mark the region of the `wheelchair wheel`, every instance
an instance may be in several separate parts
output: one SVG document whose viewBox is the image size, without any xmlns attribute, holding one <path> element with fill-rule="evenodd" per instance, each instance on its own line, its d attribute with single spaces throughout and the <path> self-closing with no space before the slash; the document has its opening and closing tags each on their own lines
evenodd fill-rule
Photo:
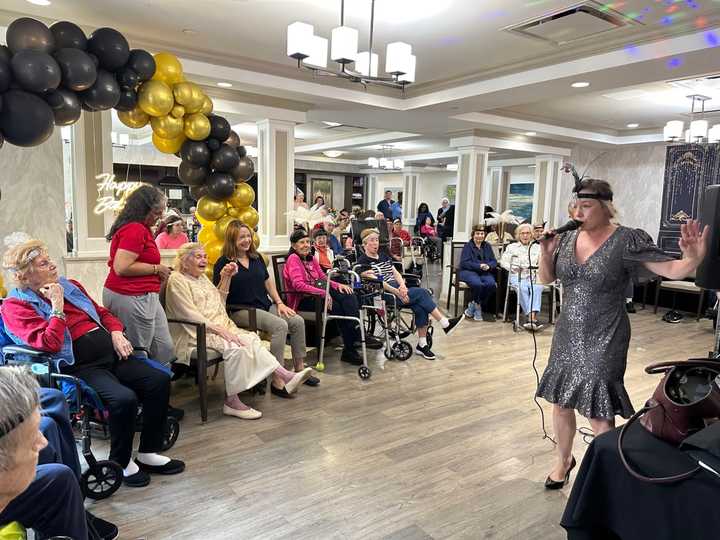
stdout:
<svg viewBox="0 0 720 540">
<path fill-rule="evenodd" d="M 173 447 L 178 438 L 180 430 L 180 426 L 178 421 L 176 418 L 168 416 L 166 422 L 165 431 L 163 435 L 163 438 L 161 450 L 166 451 Z"/>
<path fill-rule="evenodd" d="M 395 355 L 392 346 L 390 349 L 386 348 L 383 349 L 383 353 L 386 358 L 390 360 L 394 359 L 395 357 Z"/>
<path fill-rule="evenodd" d="M 371 371 L 368 367 L 364 366 L 360 366 L 358 370 L 358 376 L 363 380 L 368 380 L 371 376 Z"/>
<path fill-rule="evenodd" d="M 403 361 L 407 361 L 412 355 L 412 346 L 408 342 L 400 341 L 393 344 L 392 347 L 394 354 L 399 360 Z"/>
<path fill-rule="evenodd" d="M 84 496 L 94 500 L 100 500 L 108 498 L 116 492 L 122 485 L 123 473 L 122 467 L 118 464 L 112 461 L 107 460 L 97 461 L 96 466 L 85 471 L 81 477 L 81 489 Z"/>
</svg>

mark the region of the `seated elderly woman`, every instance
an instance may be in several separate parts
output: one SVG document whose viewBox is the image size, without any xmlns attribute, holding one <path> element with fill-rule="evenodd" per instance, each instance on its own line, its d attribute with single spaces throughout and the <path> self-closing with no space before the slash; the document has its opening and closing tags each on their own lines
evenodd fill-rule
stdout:
<svg viewBox="0 0 720 540">
<path fill-rule="evenodd" d="M 515 235 L 517 241 L 508 245 L 503 253 L 500 263 L 509 273 L 510 284 L 518 291 L 518 297 L 521 308 L 528 319 L 523 326 L 526 330 L 534 331 L 540 328 L 537 318 L 541 308 L 543 285 L 537 283 L 536 271 L 539 261 L 540 247 L 537 243 L 531 244 L 533 237 L 533 226 L 527 223 L 523 223 L 516 228 Z"/>
<path fill-rule="evenodd" d="M 485 241 L 486 230 L 484 225 L 475 225 L 472 229 L 472 236 L 463 248 L 458 269 L 458 279 L 470 285 L 473 299 L 464 313 L 466 317 L 479 321 L 484 321 L 483 310 L 487 307 L 486 302 L 496 290 L 496 280 L 491 272 L 496 269 L 497 263 L 493 250 L 489 243 Z M 485 315 L 489 321 L 494 321 L 496 317 L 492 314 Z"/>
<path fill-rule="evenodd" d="M 438 308 L 428 290 L 423 288 L 407 286 L 402 276 L 395 267 L 392 258 L 388 255 L 379 251 L 379 231 L 375 229 L 367 229 L 360 233 L 365 254 L 359 258 L 358 264 L 371 267 L 373 269 L 363 272 L 362 276 L 383 280 L 383 287 L 386 292 L 398 298 L 400 302 L 400 307 L 408 307 L 413 311 L 419 339 L 416 348 L 416 354 L 430 360 L 434 360 L 436 358 L 427 341 L 427 330 L 430 316 L 440 323 L 446 335 L 450 334 L 457 326 L 461 318 L 448 319 Z"/>
<path fill-rule="evenodd" d="M 223 414 L 249 420 L 260 418 L 263 414 L 243 403 L 237 394 L 253 387 L 272 374 L 271 390 L 274 395 L 289 398 L 311 374 L 311 369 L 307 368 L 297 373 L 286 370 L 263 345 L 256 334 L 240 329 L 227 315 L 225 305 L 232 277 L 238 272 L 237 264 L 231 261 L 222 268 L 217 289 L 205 274 L 209 261 L 201 243 L 188 243 L 179 248 L 174 263 L 175 270 L 168 279 L 165 302 L 168 317 L 188 320 L 207 325 L 207 346 L 221 352 L 224 360 L 224 373 L 226 397 L 223 408 Z M 172 324 L 171 332 L 179 362 L 190 364 L 190 351 L 198 345 L 195 327 L 181 324 Z"/>
<path fill-rule="evenodd" d="M 87 293 L 80 283 L 59 276 L 57 267 L 48 254 L 46 246 L 39 240 L 30 240 L 11 247 L 4 255 L 3 267 L 12 272 L 18 287 L 12 290 L 2 305 L 2 316 L 7 333 L 16 343 L 49 352 L 54 365 L 60 372 L 80 378 L 96 392 L 109 412 L 110 450 L 109 459 L 124 467 L 124 484 L 133 487 L 143 487 L 151 481 L 148 473 L 177 474 L 184 470 L 185 464 L 157 453 L 162 446 L 170 389 L 170 375 L 133 355 L 133 347 L 123 334 L 123 325 L 111 312 L 97 304 Z M 136 461 L 131 460 L 138 403 L 143 405 L 143 425 Z"/>
</svg>

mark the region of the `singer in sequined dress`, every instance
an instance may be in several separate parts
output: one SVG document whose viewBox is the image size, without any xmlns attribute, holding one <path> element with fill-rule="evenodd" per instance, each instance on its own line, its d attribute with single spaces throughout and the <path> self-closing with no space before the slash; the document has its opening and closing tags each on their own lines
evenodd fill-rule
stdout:
<svg viewBox="0 0 720 540">
<path fill-rule="evenodd" d="M 545 482 L 547 489 L 560 489 L 567 483 L 570 471 L 576 464 L 571 452 L 576 429 L 575 410 L 588 419 L 596 436 L 613 428 L 615 414 L 628 419 L 634 411 L 623 383 L 630 337 L 630 324 L 625 309 L 624 289 L 629 279 L 637 280 L 656 274 L 672 279 L 682 279 L 696 269 L 705 255 L 707 227 L 701 235 L 697 222 L 689 221 L 681 227 L 680 248 L 683 256 L 679 261 L 659 249 L 645 231 L 616 225 L 611 186 L 603 180 L 580 179 L 575 188 L 575 219 L 581 222 L 580 228 L 542 241 L 538 275 L 540 283 L 549 283 L 558 278 L 562 283 L 564 292 L 562 309 L 555 328 L 549 360 L 536 394 L 553 404 L 553 426 L 558 449 L 557 463 Z"/>
</svg>

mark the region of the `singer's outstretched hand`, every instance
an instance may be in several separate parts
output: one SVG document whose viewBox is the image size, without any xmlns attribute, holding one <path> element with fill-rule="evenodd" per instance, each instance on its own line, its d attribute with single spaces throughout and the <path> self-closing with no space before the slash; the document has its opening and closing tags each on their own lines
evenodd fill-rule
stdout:
<svg viewBox="0 0 720 540">
<path fill-rule="evenodd" d="M 707 224 L 701 232 L 699 222 L 695 220 L 689 220 L 681 226 L 681 238 L 679 242 L 679 246 L 684 258 L 697 261 L 698 263 L 704 259 L 707 249 L 707 238 L 709 234 L 709 227 Z"/>
</svg>

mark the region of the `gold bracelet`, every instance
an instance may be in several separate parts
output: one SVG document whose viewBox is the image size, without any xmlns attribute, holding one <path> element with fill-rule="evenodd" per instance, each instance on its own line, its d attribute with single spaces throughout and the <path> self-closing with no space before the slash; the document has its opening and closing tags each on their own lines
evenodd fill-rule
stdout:
<svg viewBox="0 0 720 540">
<path fill-rule="evenodd" d="M 229 294 L 229 289 L 218 289 L 221 294 L 227 294 L 225 295 Z"/>
</svg>

